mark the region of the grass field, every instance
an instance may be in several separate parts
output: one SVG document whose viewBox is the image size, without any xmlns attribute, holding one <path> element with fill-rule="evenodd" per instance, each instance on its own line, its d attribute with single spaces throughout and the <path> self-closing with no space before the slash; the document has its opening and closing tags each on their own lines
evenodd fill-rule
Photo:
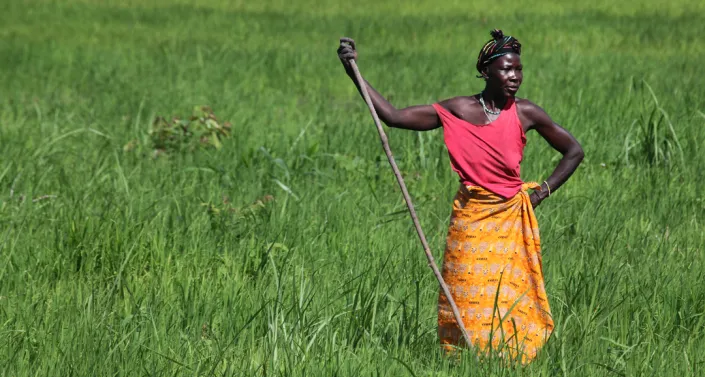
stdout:
<svg viewBox="0 0 705 377">
<path fill-rule="evenodd" d="M 546 0 L 485 2 L 281 1 L 179 1 L 13 0 L 0 15 L 0 376 L 198 376 L 705 376 L 705 81 L 702 61 L 705 57 L 705 2 L 698 0 L 559 3 Z M 570 181 L 537 209 L 544 250 L 544 269 L 556 331 L 538 359 L 526 368 L 508 370 L 497 363 L 477 363 L 470 357 L 453 364 L 439 355 L 436 332 L 437 283 L 430 271 L 367 109 L 342 69 L 335 53 L 339 36 L 357 39 L 360 69 L 367 79 L 398 107 L 476 93 L 483 87 L 473 68 L 478 50 L 496 26 L 522 42 L 525 79 L 520 95 L 539 104 L 581 141 L 587 157 Z M 386 130 L 436 258 L 440 260 L 457 180 L 450 168 L 441 130 L 421 133 Z M 154 117 L 188 116 L 195 105 L 209 105 L 221 121 L 232 122 L 232 134 L 221 147 L 176 151 L 154 158 L 149 133 Z M 526 181 L 545 180 L 561 157 L 533 132 L 530 136 L 521 173 Z"/>
</svg>

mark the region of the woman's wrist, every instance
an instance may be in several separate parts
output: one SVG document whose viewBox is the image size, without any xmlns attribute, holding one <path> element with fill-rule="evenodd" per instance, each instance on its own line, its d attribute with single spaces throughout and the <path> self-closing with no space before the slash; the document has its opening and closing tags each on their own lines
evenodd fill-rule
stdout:
<svg viewBox="0 0 705 377">
<path fill-rule="evenodd" d="M 551 190 L 550 186 L 547 181 L 543 181 L 540 186 L 540 190 L 538 194 L 539 198 L 542 200 L 550 196 L 551 194 Z"/>
</svg>

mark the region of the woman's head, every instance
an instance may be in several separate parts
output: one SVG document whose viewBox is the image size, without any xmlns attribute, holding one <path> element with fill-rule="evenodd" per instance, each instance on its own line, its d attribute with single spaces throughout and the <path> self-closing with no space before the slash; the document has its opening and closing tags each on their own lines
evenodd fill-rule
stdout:
<svg viewBox="0 0 705 377">
<path fill-rule="evenodd" d="M 521 61 L 520 57 L 521 51 L 521 45 L 516 38 L 509 36 L 505 36 L 501 30 L 494 29 L 491 33 L 493 38 L 485 43 L 478 56 L 476 67 L 482 78 L 486 80 L 488 88 L 503 91 L 505 95 L 513 96 L 519 88 L 523 78 Z"/>
</svg>

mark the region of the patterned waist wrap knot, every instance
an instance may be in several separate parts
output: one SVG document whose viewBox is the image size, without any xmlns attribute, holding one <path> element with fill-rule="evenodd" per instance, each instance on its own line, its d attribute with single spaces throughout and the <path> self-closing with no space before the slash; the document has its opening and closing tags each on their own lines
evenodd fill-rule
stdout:
<svg viewBox="0 0 705 377">
<path fill-rule="evenodd" d="M 527 363 L 534 359 L 553 331 L 553 323 L 544 285 L 538 225 L 527 190 L 541 188 L 534 182 L 523 184 L 521 191 L 511 198 L 506 199 L 480 187 L 461 185 L 454 199 L 452 212 L 443 260 L 442 274 L 462 317 L 464 326 L 478 353 L 486 353 L 490 344 L 494 353 Z M 446 296 L 440 291 L 438 302 L 438 333 L 443 350 L 450 351 L 465 344 Z"/>
</svg>

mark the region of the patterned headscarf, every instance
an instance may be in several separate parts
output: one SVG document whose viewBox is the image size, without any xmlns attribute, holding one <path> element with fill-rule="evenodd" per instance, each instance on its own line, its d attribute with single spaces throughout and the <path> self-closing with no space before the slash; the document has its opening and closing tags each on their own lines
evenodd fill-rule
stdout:
<svg viewBox="0 0 705 377">
<path fill-rule="evenodd" d="M 515 53 L 520 55 L 521 51 L 521 45 L 518 40 L 511 36 L 505 36 L 501 30 L 495 29 L 491 32 L 493 39 L 488 41 L 481 50 L 479 54 L 476 67 L 479 72 L 482 73 L 482 69 L 489 64 L 495 59 L 509 53 Z"/>
</svg>

